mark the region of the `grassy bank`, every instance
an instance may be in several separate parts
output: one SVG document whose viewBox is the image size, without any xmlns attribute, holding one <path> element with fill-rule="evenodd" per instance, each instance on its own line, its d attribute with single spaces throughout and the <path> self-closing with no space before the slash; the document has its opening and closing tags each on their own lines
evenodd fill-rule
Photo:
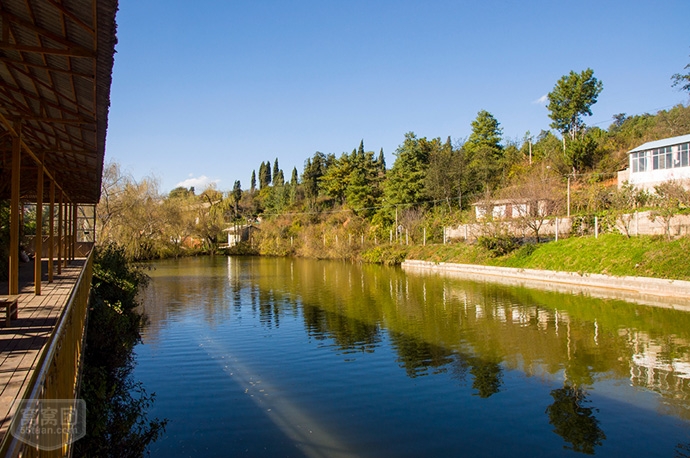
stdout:
<svg viewBox="0 0 690 458">
<path fill-rule="evenodd" d="M 670 242 L 661 237 L 649 237 L 645 236 L 629 238 L 621 235 L 607 234 L 598 238 L 588 237 L 577 237 L 536 245 L 524 245 L 506 256 L 492 257 L 488 250 L 479 246 L 462 243 L 443 245 L 414 246 L 407 249 L 406 258 L 439 262 L 448 262 L 563 271 L 607 274 L 617 276 L 638 276 L 685 280 L 690 280 L 690 264 L 687 257 L 690 252 L 690 238 L 681 238 Z"/>
</svg>

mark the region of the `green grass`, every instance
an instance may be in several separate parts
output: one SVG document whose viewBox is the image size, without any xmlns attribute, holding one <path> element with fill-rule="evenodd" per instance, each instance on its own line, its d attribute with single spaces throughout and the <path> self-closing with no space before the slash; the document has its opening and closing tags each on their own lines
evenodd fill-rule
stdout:
<svg viewBox="0 0 690 458">
<path fill-rule="evenodd" d="M 438 262 L 450 262 L 551 270 L 585 273 L 599 273 L 617 276 L 639 276 L 685 280 L 690 280 L 690 238 L 682 238 L 669 242 L 665 238 L 647 236 L 628 238 L 622 235 L 606 234 L 596 239 L 592 237 L 577 237 L 536 245 L 526 245 L 505 256 L 492 258 L 489 252 L 475 245 L 461 243 L 449 245 L 434 245 L 414 247 L 410 248 L 406 259 L 417 259 Z"/>
</svg>

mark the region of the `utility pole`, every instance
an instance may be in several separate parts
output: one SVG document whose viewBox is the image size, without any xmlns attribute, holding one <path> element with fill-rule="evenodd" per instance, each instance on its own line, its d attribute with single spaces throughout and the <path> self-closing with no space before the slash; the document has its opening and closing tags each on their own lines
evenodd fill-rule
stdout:
<svg viewBox="0 0 690 458">
<path fill-rule="evenodd" d="M 567 216 L 570 217 L 570 190 L 571 174 L 569 174 L 567 180 Z"/>
</svg>

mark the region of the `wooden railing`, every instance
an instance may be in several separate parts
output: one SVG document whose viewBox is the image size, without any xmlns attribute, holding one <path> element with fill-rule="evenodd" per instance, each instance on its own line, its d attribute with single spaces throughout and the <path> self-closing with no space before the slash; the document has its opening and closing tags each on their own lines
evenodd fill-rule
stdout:
<svg viewBox="0 0 690 458">
<path fill-rule="evenodd" d="M 22 399 L 46 400 L 67 399 L 75 399 L 78 393 L 81 362 L 91 285 L 93 264 L 93 250 L 88 256 L 63 311 L 43 352 L 39 359 L 31 380 Z M 71 454 L 71 438 L 65 433 L 62 447 L 54 450 L 40 450 L 21 441 L 11 434 L 5 435 L 0 452 L 0 457 L 65 457 Z M 22 420 L 18 415 L 14 415 L 13 424 Z"/>
</svg>

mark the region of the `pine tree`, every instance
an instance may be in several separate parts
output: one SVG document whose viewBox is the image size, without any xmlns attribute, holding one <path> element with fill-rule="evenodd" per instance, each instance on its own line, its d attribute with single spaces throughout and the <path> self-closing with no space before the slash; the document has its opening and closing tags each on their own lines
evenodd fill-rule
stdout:
<svg viewBox="0 0 690 458">
<path fill-rule="evenodd" d="M 255 170 L 253 170 L 251 175 L 250 186 L 250 192 L 253 194 L 255 192 L 256 188 L 256 174 Z"/>
<path fill-rule="evenodd" d="M 385 174 L 386 169 L 386 165 L 384 153 L 383 148 L 381 148 L 377 160 L 377 165 L 380 171 L 384 172 Z"/>
<path fill-rule="evenodd" d="M 232 193 L 234 204 L 234 210 L 236 217 L 238 214 L 238 206 L 240 199 L 241 201 L 242 193 L 241 184 L 239 180 L 238 180 L 234 182 L 234 184 Z"/>
<path fill-rule="evenodd" d="M 276 158 L 273 165 L 273 175 L 272 173 L 274 184 L 276 184 L 275 181 L 280 169 L 279 168 L 278 162 L 278 158 Z"/>
</svg>

